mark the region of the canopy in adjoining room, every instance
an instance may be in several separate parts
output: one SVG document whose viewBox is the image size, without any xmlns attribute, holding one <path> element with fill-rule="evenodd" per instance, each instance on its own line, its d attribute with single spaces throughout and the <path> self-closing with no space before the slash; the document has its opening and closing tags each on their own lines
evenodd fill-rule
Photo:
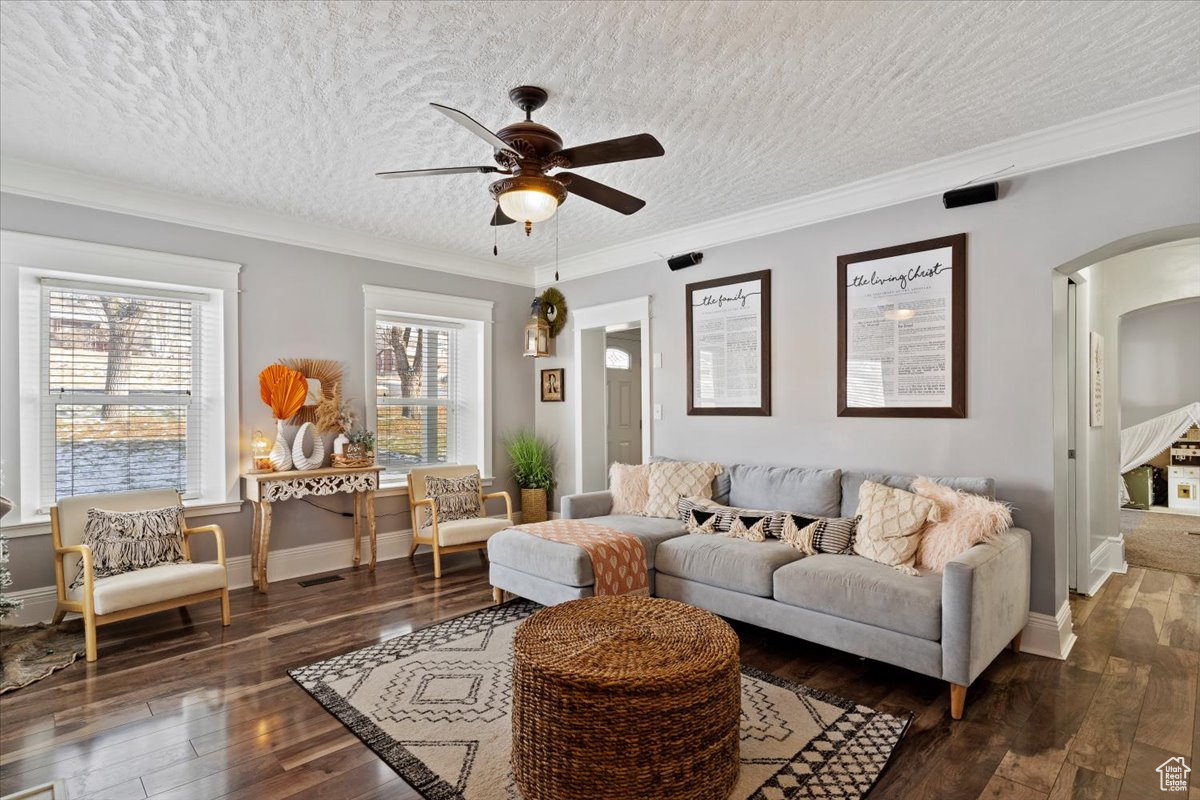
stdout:
<svg viewBox="0 0 1200 800">
<path fill-rule="evenodd" d="M 1200 425 L 1200 402 L 1195 402 L 1176 410 L 1122 430 L 1121 437 L 1120 471 L 1122 475 L 1129 470 L 1142 465 L 1169 447 L 1193 425 Z M 1121 504 L 1128 502 L 1129 498 L 1125 483 L 1122 478 L 1118 482 Z"/>
</svg>

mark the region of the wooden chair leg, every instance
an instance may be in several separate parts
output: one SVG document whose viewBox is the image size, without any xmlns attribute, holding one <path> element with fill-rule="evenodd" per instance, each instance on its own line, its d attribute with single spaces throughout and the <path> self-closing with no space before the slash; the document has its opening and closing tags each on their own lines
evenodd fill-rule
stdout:
<svg viewBox="0 0 1200 800">
<path fill-rule="evenodd" d="M 950 683 L 951 701 L 951 717 L 955 720 L 961 720 L 963 715 L 964 710 L 967 687 L 962 685 Z"/>
<path fill-rule="evenodd" d="M 61 623 L 64 619 L 67 611 L 60 609 L 56 608 L 56 609 L 52 618 L 52 624 L 57 625 Z"/>
<path fill-rule="evenodd" d="M 435 540 L 433 547 L 434 577 L 439 579 L 441 576 L 440 549 Z"/>
<path fill-rule="evenodd" d="M 415 554 L 418 548 L 420 543 L 416 540 L 415 536 L 414 536 L 410 547 L 409 556 L 410 560 Z"/>
<path fill-rule="evenodd" d="M 1011 640 L 1011 647 L 1014 652 L 1021 653 L 1021 645 L 1022 633 L 1020 632 Z"/>
<path fill-rule="evenodd" d="M 85 617 L 84 623 L 85 629 L 85 656 L 87 662 L 95 662 L 98 657 L 97 651 L 96 630 L 96 626 L 94 618 L 90 617 Z"/>
<path fill-rule="evenodd" d="M 229 626 L 231 622 L 230 603 L 228 590 L 227 588 L 223 590 L 221 598 L 222 620 L 223 626 Z"/>
<path fill-rule="evenodd" d="M 495 604 L 500 604 L 504 602 L 504 591 L 498 587 L 493 587 L 493 599 Z"/>
</svg>

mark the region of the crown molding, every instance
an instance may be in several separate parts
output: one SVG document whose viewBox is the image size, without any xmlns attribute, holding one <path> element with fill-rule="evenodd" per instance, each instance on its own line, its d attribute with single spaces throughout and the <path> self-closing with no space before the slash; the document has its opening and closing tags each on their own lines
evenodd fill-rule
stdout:
<svg viewBox="0 0 1200 800">
<path fill-rule="evenodd" d="M 671 255 L 710 248 L 942 194 L 945 190 L 1003 170 L 1005 178 L 1042 170 L 1200 132 L 1200 85 L 1106 112 L 793 199 L 668 231 L 559 261 L 558 270 L 564 282 L 664 259 Z M 548 263 L 537 266 L 535 284 L 540 287 L 554 283 L 555 264 Z"/>
<path fill-rule="evenodd" d="M 1005 177 L 1025 174 L 1200 132 L 1200 90 L 1199 86 L 790 200 L 683 227 L 562 260 L 557 267 L 566 281 L 664 259 L 667 255 L 714 247 L 942 194 L 948 188 L 1006 168 Z M 406 243 L 262 211 L 137 186 L 77 172 L 4 157 L 0 159 L 0 191 L 316 249 L 521 286 L 552 284 L 556 265 L 548 262 L 533 269 Z"/>
<path fill-rule="evenodd" d="M 528 286 L 532 286 L 532 274 L 527 266 L 509 264 L 453 253 L 244 207 L 151 189 L 50 166 L 5 157 L 0 159 L 0 191 L 87 207 L 325 251 L 493 281 Z"/>
</svg>

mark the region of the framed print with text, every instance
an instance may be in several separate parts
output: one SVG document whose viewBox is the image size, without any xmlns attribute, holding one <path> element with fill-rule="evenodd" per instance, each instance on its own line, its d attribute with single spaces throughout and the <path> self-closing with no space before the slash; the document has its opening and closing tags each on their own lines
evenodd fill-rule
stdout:
<svg viewBox="0 0 1200 800">
<path fill-rule="evenodd" d="M 770 415 L 771 384 L 770 365 L 770 270 L 765 270 L 689 284 L 685 287 L 687 338 L 688 415 Z"/>
<path fill-rule="evenodd" d="M 933 417 L 964 418 L 966 413 L 966 233 L 838 257 L 838 417 Z"/>
</svg>

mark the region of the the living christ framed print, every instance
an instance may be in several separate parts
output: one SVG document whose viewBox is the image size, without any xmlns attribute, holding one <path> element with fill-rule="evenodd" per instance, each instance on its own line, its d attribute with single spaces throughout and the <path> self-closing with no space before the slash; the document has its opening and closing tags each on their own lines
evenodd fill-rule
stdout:
<svg viewBox="0 0 1200 800">
<path fill-rule="evenodd" d="M 966 416 L 966 233 L 838 257 L 838 415 L 873 417 L 944 417 L 961 418 Z"/>
<path fill-rule="evenodd" d="M 771 382 L 770 367 L 770 270 L 765 270 L 686 285 L 688 415 L 770 415 Z"/>
</svg>

